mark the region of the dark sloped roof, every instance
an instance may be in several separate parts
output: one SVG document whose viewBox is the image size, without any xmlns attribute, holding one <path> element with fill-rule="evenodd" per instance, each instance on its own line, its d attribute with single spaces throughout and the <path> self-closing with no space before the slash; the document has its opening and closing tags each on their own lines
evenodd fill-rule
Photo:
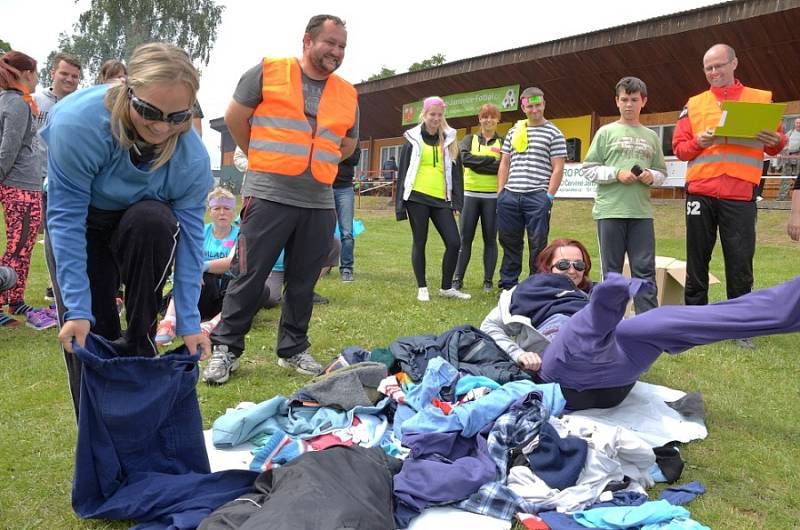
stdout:
<svg viewBox="0 0 800 530">
<path fill-rule="evenodd" d="M 800 9 L 800 0 L 744 0 L 723 3 L 539 44 L 453 62 L 438 67 L 358 84 L 362 138 L 397 137 L 401 132 L 401 106 L 433 94 L 445 95 L 519 83 L 522 87 L 537 86 L 545 92 L 548 117 L 567 117 L 591 114 L 612 115 L 617 113 L 613 98 L 613 87 L 620 78 L 627 75 L 639 77 L 647 83 L 650 92 L 646 112 L 674 111 L 682 108 L 688 97 L 708 88 L 701 66 L 704 52 L 715 43 L 723 42 L 735 47 L 739 61 L 736 76 L 748 85 L 772 90 L 776 101 L 795 100 L 800 94 Z M 448 120 L 454 128 L 476 124 L 474 116 Z M 503 120 L 514 120 L 519 113 L 509 113 Z"/>
</svg>

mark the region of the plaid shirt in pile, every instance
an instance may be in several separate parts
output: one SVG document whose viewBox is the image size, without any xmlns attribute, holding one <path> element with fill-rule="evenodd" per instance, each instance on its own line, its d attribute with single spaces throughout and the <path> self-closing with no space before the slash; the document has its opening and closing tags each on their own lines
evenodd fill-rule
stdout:
<svg viewBox="0 0 800 530">
<path fill-rule="evenodd" d="M 497 419 L 488 437 L 487 444 L 490 455 L 496 464 L 497 470 L 495 482 L 485 484 L 474 494 L 457 505 L 461 509 L 510 521 L 517 512 L 530 513 L 537 513 L 541 508 L 538 504 L 529 502 L 511 490 L 506 485 L 508 457 L 511 450 L 529 440 L 538 433 L 543 422 L 547 421 L 549 411 L 542 401 L 539 391 L 530 393 L 511 406 L 508 411 Z"/>
</svg>

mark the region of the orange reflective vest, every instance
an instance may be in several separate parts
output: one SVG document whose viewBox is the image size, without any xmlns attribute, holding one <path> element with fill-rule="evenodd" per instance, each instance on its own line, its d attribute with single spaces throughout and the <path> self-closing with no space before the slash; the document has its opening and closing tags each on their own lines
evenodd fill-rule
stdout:
<svg viewBox="0 0 800 530">
<path fill-rule="evenodd" d="M 714 137 L 714 143 L 699 154 L 695 159 L 688 162 L 686 174 L 686 181 L 714 178 L 725 174 L 758 185 L 762 175 L 763 161 L 763 144 L 754 139 L 727 137 Z M 718 126 L 722 112 L 720 104 L 713 92 L 709 90 L 689 99 L 687 107 L 693 133 L 697 136 L 707 129 L 713 129 Z M 739 101 L 769 103 L 772 99 L 772 92 L 744 87 Z"/>
<path fill-rule="evenodd" d="M 319 103 L 316 118 L 316 130 L 312 130 L 304 112 L 304 100 L 302 84 L 302 71 L 296 58 L 263 58 L 262 101 L 256 108 L 251 119 L 251 130 L 248 154 L 248 170 L 292 176 L 300 175 L 310 166 L 313 177 L 321 183 L 330 184 L 334 181 L 341 157 L 341 143 L 348 130 L 354 126 L 357 103 L 357 96 L 355 88 L 335 74 L 329 76 L 324 86 Z"/>
</svg>

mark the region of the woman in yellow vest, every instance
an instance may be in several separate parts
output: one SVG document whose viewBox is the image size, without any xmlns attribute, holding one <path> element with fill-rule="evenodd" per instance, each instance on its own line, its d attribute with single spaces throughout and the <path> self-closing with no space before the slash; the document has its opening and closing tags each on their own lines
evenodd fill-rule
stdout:
<svg viewBox="0 0 800 530">
<path fill-rule="evenodd" d="M 442 276 L 439 294 L 445 298 L 469 299 L 470 295 L 453 288 L 453 279 L 459 252 L 460 240 L 453 210 L 461 211 L 463 203 L 463 176 L 456 141 L 456 131 L 448 126 L 444 116 L 446 105 L 441 98 L 434 96 L 425 99 L 420 117 L 421 123 L 404 133 L 405 141 L 400 154 L 396 200 L 396 214 L 398 221 L 408 218 L 412 232 L 412 264 L 418 287 L 417 300 L 426 302 L 430 300 L 427 286 L 425 251 L 429 224 L 431 220 L 445 245 L 445 251 L 442 261 Z"/>
<path fill-rule="evenodd" d="M 461 289 L 466 271 L 471 255 L 471 249 L 479 218 L 481 223 L 484 251 L 483 259 L 484 271 L 483 288 L 485 292 L 492 292 L 492 280 L 498 257 L 496 220 L 497 202 L 497 175 L 499 167 L 503 138 L 495 132 L 501 115 L 496 105 L 484 104 L 479 110 L 480 133 L 466 135 L 460 143 L 460 155 L 464 170 L 464 205 L 460 218 L 461 246 L 453 283 L 455 289 Z"/>
</svg>

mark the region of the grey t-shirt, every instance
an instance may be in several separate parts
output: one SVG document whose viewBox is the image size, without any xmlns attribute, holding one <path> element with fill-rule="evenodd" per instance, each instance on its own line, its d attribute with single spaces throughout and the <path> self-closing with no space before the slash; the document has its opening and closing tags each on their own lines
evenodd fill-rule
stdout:
<svg viewBox="0 0 800 530">
<path fill-rule="evenodd" d="M 308 208 L 334 208 L 332 186 L 321 183 L 314 178 L 309 168 L 299 176 L 289 176 L 248 170 L 245 179 L 242 191 L 242 196 L 251 196 L 293 206 Z M 256 108 L 262 101 L 263 63 L 259 63 L 241 76 L 233 96 L 234 100 L 248 108 Z M 316 117 L 319 103 L 326 80 L 314 80 L 302 74 L 302 82 L 305 114 L 312 129 L 316 129 Z M 346 133 L 348 138 L 358 139 L 359 112 L 356 106 L 355 126 Z"/>
</svg>

